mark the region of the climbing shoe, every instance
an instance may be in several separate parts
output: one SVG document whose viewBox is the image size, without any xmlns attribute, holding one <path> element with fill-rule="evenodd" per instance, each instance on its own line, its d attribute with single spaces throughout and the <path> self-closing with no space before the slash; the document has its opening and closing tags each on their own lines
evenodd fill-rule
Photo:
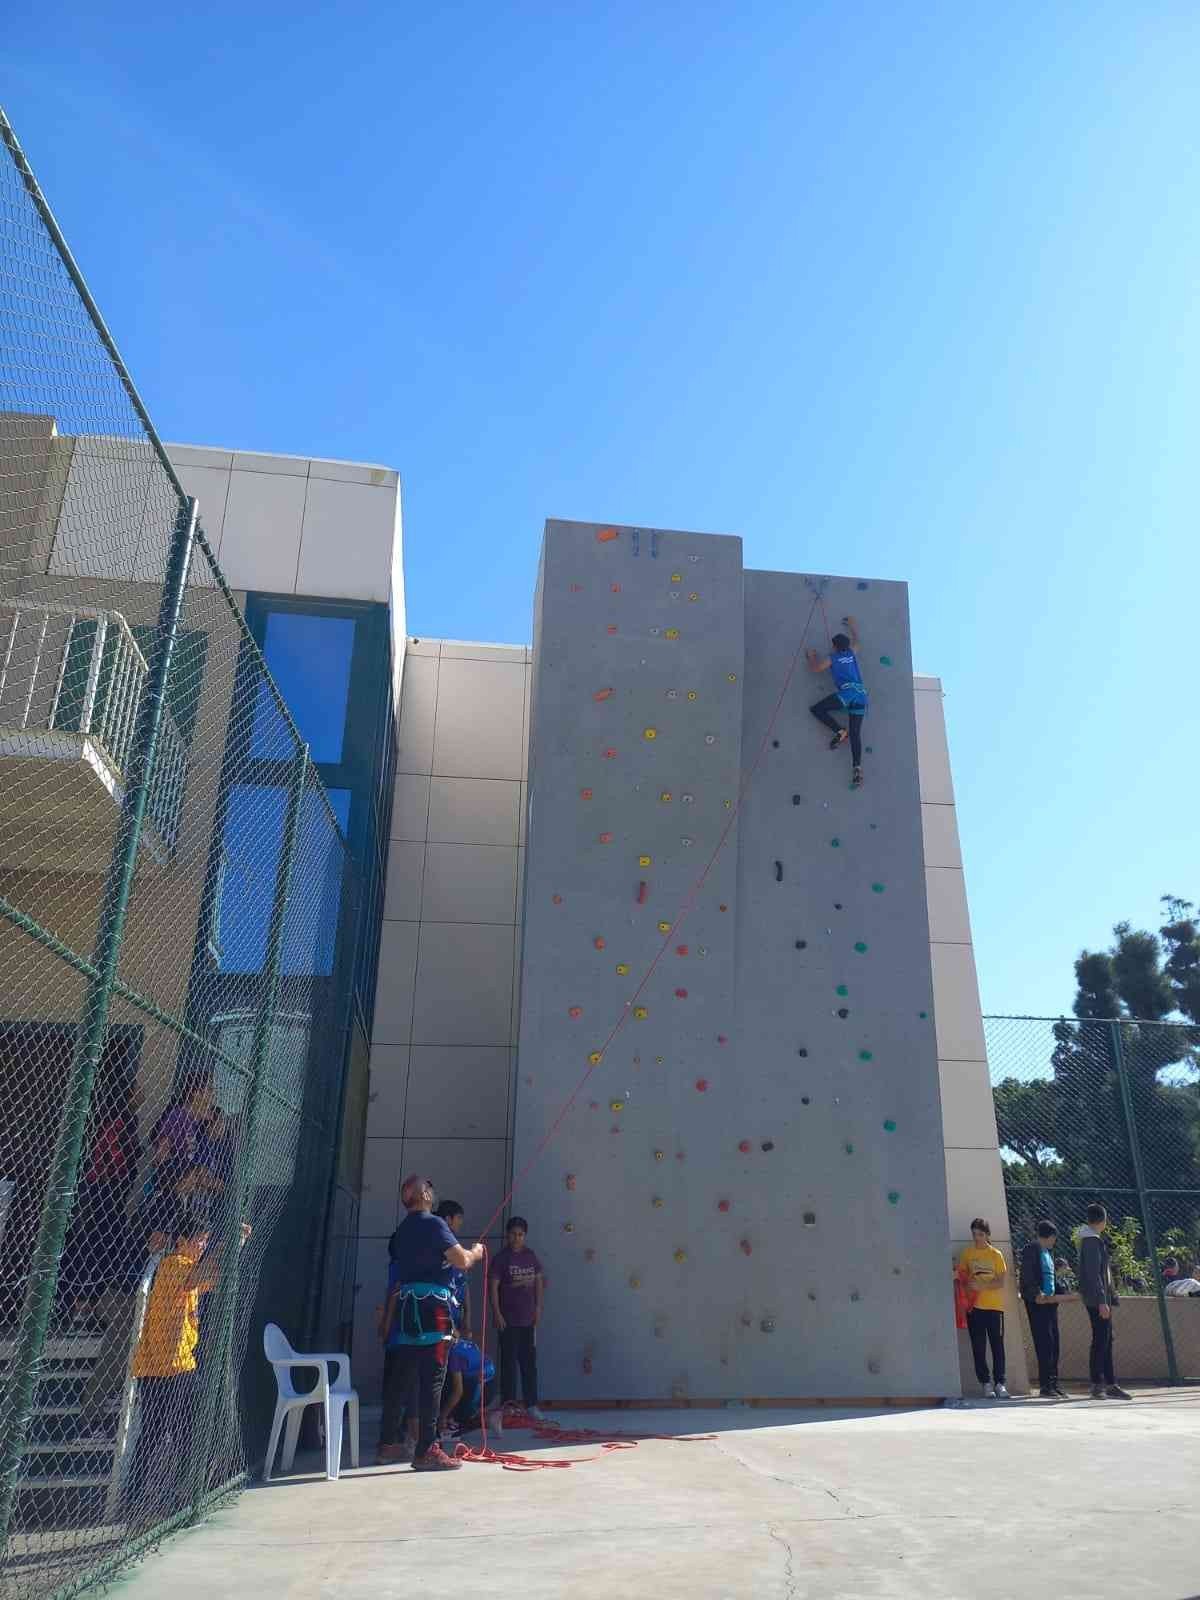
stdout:
<svg viewBox="0 0 1200 1600">
<path fill-rule="evenodd" d="M 463 1463 L 446 1455 L 439 1445 L 435 1444 L 421 1457 L 414 1459 L 411 1470 L 415 1472 L 457 1470 L 461 1469 Z"/>
<path fill-rule="evenodd" d="M 857 766 L 853 769 L 851 785 L 855 789 L 863 787 L 864 778 L 861 766 Z"/>
<path fill-rule="evenodd" d="M 830 742 L 829 746 L 830 750 L 837 750 L 848 741 L 849 734 L 845 729 L 841 729 Z"/>
</svg>

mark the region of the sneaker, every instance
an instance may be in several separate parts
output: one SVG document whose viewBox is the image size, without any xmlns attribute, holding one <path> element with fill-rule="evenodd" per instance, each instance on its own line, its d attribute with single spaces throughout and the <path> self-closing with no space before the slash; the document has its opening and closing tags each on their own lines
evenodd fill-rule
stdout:
<svg viewBox="0 0 1200 1600">
<path fill-rule="evenodd" d="M 526 1414 L 528 1418 L 541 1425 L 552 1425 L 551 1420 L 547 1415 L 536 1406 L 531 1406 L 526 1409 Z"/>
<path fill-rule="evenodd" d="M 1103 1385 L 1092 1385 L 1090 1391 L 1090 1398 L 1097 1400 L 1102 1400 L 1106 1398 L 1106 1391 Z"/>
<path fill-rule="evenodd" d="M 1050 1387 L 1044 1387 L 1039 1390 L 1039 1398 L 1053 1399 L 1058 1398 L 1056 1390 Z"/>
<path fill-rule="evenodd" d="M 502 1434 L 504 1430 L 503 1417 L 503 1408 L 498 1406 L 487 1411 L 486 1416 L 486 1426 L 488 1431 L 498 1434 Z"/>
<path fill-rule="evenodd" d="M 982 1394 L 984 1398 L 992 1399 L 996 1399 L 996 1391 L 993 1385 L 989 1383 L 982 1386 Z"/>
<path fill-rule="evenodd" d="M 855 766 L 852 772 L 851 787 L 855 789 L 862 788 L 864 781 L 863 770 L 861 766 Z"/>
<path fill-rule="evenodd" d="M 439 1445 L 433 1444 L 423 1457 L 412 1460 L 412 1472 L 459 1470 L 463 1463 L 446 1455 Z"/>
<path fill-rule="evenodd" d="M 411 1462 L 413 1458 L 413 1443 L 407 1439 L 396 1444 L 380 1446 L 377 1455 L 377 1463 L 381 1465 L 402 1464 Z"/>
<path fill-rule="evenodd" d="M 841 729 L 829 743 L 829 749 L 835 751 L 848 741 L 849 736 L 847 730 Z"/>
<path fill-rule="evenodd" d="M 1133 1396 L 1118 1385 L 1114 1383 L 1107 1386 L 1105 1393 L 1107 1398 L 1123 1400 L 1132 1400 Z"/>
<path fill-rule="evenodd" d="M 1051 1392 L 1055 1398 L 1068 1401 L 1073 1397 L 1056 1382 L 1052 1388 Z"/>
<path fill-rule="evenodd" d="M 994 1390 L 994 1394 L 997 1399 L 1009 1399 L 1010 1396 L 1006 1386 L 1003 1382 L 996 1382 Z"/>
</svg>

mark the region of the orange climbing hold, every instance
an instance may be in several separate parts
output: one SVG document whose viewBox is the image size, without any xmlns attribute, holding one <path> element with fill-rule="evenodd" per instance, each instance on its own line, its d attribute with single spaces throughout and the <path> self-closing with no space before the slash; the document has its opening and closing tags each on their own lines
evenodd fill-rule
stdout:
<svg viewBox="0 0 1200 1600">
<path fill-rule="evenodd" d="M 582 1017 L 583 1013 L 582 1008 L 575 1006 L 569 1008 L 568 1014 L 571 1019 L 576 1020 Z"/>
<path fill-rule="evenodd" d="M 621 593 L 621 586 L 618 582 L 611 585 L 611 593 Z"/>
<path fill-rule="evenodd" d="M 594 948 L 600 951 L 604 950 L 606 947 L 606 940 L 601 936 L 596 936 L 593 940 Z"/>
<path fill-rule="evenodd" d="M 615 693 L 613 687 L 606 687 L 596 691 L 593 695 L 594 701 L 599 702 L 605 701 Z"/>
<path fill-rule="evenodd" d="M 556 905 L 560 905 L 563 903 L 561 895 L 555 894 L 552 897 L 552 903 Z"/>
<path fill-rule="evenodd" d="M 697 1091 L 703 1093 L 707 1091 L 709 1084 L 707 1078 L 700 1078 L 696 1080 L 695 1087 Z"/>
<path fill-rule="evenodd" d="M 596 538 L 597 542 L 606 543 L 616 540 L 619 536 L 617 528 L 605 528 L 597 531 Z"/>
</svg>

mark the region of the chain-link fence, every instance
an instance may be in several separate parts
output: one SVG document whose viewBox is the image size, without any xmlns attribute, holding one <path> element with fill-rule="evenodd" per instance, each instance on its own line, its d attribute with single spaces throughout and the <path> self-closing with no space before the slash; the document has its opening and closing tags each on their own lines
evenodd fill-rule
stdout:
<svg viewBox="0 0 1200 1600">
<path fill-rule="evenodd" d="M 73 1594 L 237 1486 L 265 1445 L 275 1387 L 260 1350 L 264 1321 L 278 1321 L 298 1343 L 312 1330 L 335 1166 L 356 926 L 355 884 L 331 804 L 203 534 L 203 511 L 184 494 L 9 127 L 0 117 L 0 760 L 0 1597 Z"/>
<path fill-rule="evenodd" d="M 1200 1376 L 1200 1027 L 1165 1022 L 1050 1019 L 994 1016 L 984 1022 L 1014 1252 L 1035 1239 L 1038 1220 L 1051 1220 L 1058 1229 L 1059 1276 L 1065 1289 L 1075 1288 L 1076 1234 L 1091 1201 L 1107 1208 L 1112 1264 L 1122 1302 L 1113 1322 L 1118 1375 L 1130 1380 L 1176 1382 Z M 1061 1307 L 1063 1377 L 1086 1380 L 1089 1326 L 1082 1306 L 1069 1303 Z"/>
</svg>

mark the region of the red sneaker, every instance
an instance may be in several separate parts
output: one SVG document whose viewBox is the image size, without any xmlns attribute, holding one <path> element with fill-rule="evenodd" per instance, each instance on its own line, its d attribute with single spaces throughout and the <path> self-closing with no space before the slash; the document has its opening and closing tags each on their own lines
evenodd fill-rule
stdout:
<svg viewBox="0 0 1200 1600">
<path fill-rule="evenodd" d="M 413 1472 L 457 1470 L 461 1469 L 463 1463 L 446 1455 L 439 1445 L 433 1444 L 424 1456 L 413 1460 L 412 1467 Z"/>
</svg>

